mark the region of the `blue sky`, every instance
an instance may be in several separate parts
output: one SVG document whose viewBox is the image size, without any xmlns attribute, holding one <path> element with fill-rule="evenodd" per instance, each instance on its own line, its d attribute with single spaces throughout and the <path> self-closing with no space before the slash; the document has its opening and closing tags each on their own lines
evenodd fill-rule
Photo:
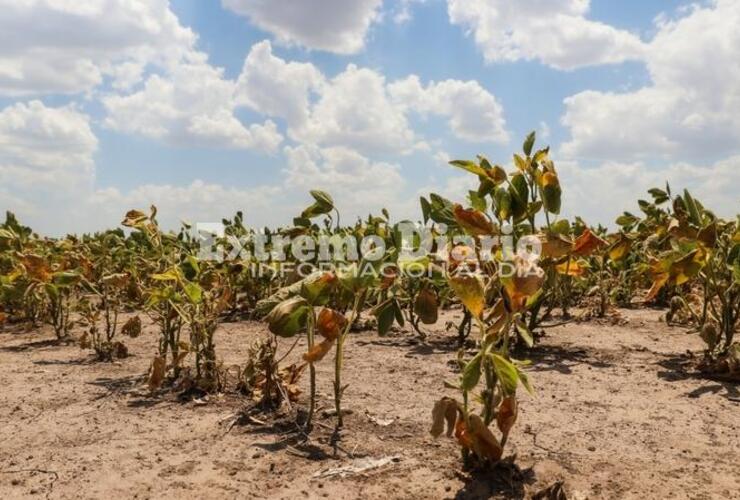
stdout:
<svg viewBox="0 0 740 500">
<path fill-rule="evenodd" d="M 0 0 L 0 207 L 12 210 L 42 232 L 53 234 L 115 226 L 126 209 L 158 205 L 163 223 L 173 228 L 180 220 L 211 221 L 244 209 L 251 225 L 286 224 L 307 202 L 309 188 L 330 191 L 348 218 L 388 207 L 397 218 L 418 216 L 418 196 L 434 190 L 461 201 L 475 181 L 444 164 L 450 158 L 471 158 L 480 153 L 505 167 L 529 130 L 537 130 L 542 144 L 550 144 L 564 187 L 564 217 L 578 213 L 593 222 L 609 223 L 623 210 L 633 208 L 645 189 L 669 180 L 675 187 L 688 187 L 723 215 L 734 215 L 740 207 L 740 91 L 737 87 L 740 3 L 729 0 L 704 1 L 523 0 L 515 5 L 505 0 L 167 0 L 82 0 L 68 3 L 37 0 L 21 5 L 8 0 Z"/>
</svg>

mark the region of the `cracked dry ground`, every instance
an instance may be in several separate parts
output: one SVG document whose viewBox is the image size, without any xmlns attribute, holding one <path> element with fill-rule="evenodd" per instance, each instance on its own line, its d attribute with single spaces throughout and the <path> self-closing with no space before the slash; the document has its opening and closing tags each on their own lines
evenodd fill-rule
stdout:
<svg viewBox="0 0 740 500">
<path fill-rule="evenodd" d="M 332 417 L 319 413 L 319 423 L 309 445 L 288 446 L 274 426 L 246 425 L 229 428 L 230 417 L 245 405 L 245 400 L 229 393 L 203 401 L 180 403 L 173 395 L 150 396 L 140 382 L 155 348 L 156 333 L 149 324 L 140 338 L 127 341 L 133 356 L 114 364 L 91 362 L 89 355 L 74 345 L 57 345 L 48 329 L 26 332 L 8 328 L 0 334 L 0 498 L 383 498 L 387 499 L 525 497 L 558 480 L 564 480 L 570 498 L 740 498 L 740 391 L 736 385 L 692 377 L 687 371 L 688 351 L 699 353 L 702 341 L 680 328 L 669 328 L 660 322 L 658 310 L 623 310 L 624 324 L 573 323 L 550 329 L 530 356 L 537 397 L 522 394 L 520 415 L 507 448 L 524 472 L 520 481 L 461 473 L 458 449 L 452 439 L 432 439 L 428 433 L 432 402 L 450 391 L 443 388 L 442 381 L 455 379 L 452 334 L 444 333 L 444 323 L 459 312 L 445 313 L 425 344 L 416 343 L 407 331 L 379 339 L 373 332 L 355 333 L 348 342 L 345 366 L 346 406 L 354 412 L 347 417 L 337 457 L 328 444 Z M 216 342 L 226 365 L 243 363 L 249 342 L 266 333 L 262 323 L 243 322 L 223 325 Z M 347 476 L 321 476 L 321 472 L 390 457 L 383 466 Z M 319 365 L 320 406 L 331 408 L 331 361 Z"/>
</svg>

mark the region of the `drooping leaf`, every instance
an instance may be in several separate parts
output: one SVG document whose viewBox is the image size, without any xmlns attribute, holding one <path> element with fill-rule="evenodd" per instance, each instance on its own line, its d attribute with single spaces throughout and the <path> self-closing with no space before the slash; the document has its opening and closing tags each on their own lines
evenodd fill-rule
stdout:
<svg viewBox="0 0 740 500">
<path fill-rule="evenodd" d="M 485 289 L 483 281 L 481 277 L 477 275 L 465 275 L 464 274 L 449 277 L 449 283 L 452 289 L 465 307 L 470 311 L 473 316 L 480 318 L 483 312 L 485 305 Z"/>
<path fill-rule="evenodd" d="M 496 353 L 491 353 L 490 355 L 493 363 L 494 369 L 499 380 L 504 394 L 508 395 L 512 395 L 515 393 L 519 379 L 519 374 L 514 364 L 502 356 Z"/>
<path fill-rule="evenodd" d="M 503 454 L 503 448 L 491 431 L 483 422 L 481 418 L 475 414 L 469 415 L 469 431 L 473 441 L 473 450 L 480 458 L 489 460 L 492 462 L 498 462 Z"/>
<path fill-rule="evenodd" d="M 150 367 L 148 382 L 149 389 L 153 391 L 159 388 L 162 384 L 164 380 L 166 371 L 166 362 L 165 358 L 161 356 L 156 356 L 153 360 Z"/>
<path fill-rule="evenodd" d="M 337 311 L 329 308 L 323 308 L 320 312 L 317 319 L 317 329 L 320 335 L 326 339 L 331 340 L 335 340 L 346 326 L 347 320 L 345 316 Z"/>
<path fill-rule="evenodd" d="M 335 344 L 335 340 L 327 339 L 319 343 L 314 345 L 308 352 L 303 355 L 303 359 L 307 362 L 311 363 L 315 363 L 322 360 Z"/>
<path fill-rule="evenodd" d="M 518 413 L 518 408 L 516 396 L 510 396 L 505 398 L 504 398 L 499 406 L 496 417 L 497 426 L 504 436 L 508 436 L 511 429 L 516 421 Z"/>
<path fill-rule="evenodd" d="M 458 204 L 454 206 L 453 211 L 454 217 L 458 224 L 470 234 L 473 235 L 489 235 L 493 234 L 494 229 L 490 220 L 480 211 L 473 209 L 465 209 L 460 205 Z"/>
<path fill-rule="evenodd" d="M 424 287 L 418 293 L 414 302 L 414 311 L 416 314 L 424 324 L 436 324 L 438 317 L 438 302 L 437 295 L 428 287 Z"/>
<path fill-rule="evenodd" d="M 452 436 L 454 429 L 458 411 L 458 405 L 455 400 L 447 397 L 444 397 L 435 403 L 432 412 L 432 426 L 429 433 L 435 438 L 440 436 L 444 431 L 446 426 L 446 433 L 448 437 Z"/>
<path fill-rule="evenodd" d="M 142 325 L 141 320 L 138 315 L 132 317 L 123 325 L 122 330 L 122 334 L 131 338 L 137 338 L 141 333 L 142 329 Z"/>
<path fill-rule="evenodd" d="M 573 250 L 573 255 L 583 256 L 587 256 L 591 255 L 602 248 L 606 247 L 607 243 L 602 239 L 593 233 L 590 229 L 586 228 L 582 234 L 576 239 Z"/>
<path fill-rule="evenodd" d="M 460 388 L 465 391 L 470 391 L 475 388 L 479 381 L 481 372 L 481 364 L 483 357 L 483 352 L 478 352 L 465 366 L 462 371 Z"/>
<path fill-rule="evenodd" d="M 265 319 L 268 323 L 269 330 L 274 334 L 281 337 L 293 337 L 301 330 L 305 328 L 309 312 L 311 307 L 305 299 L 301 297 L 293 297 L 282 302 L 276 306 L 272 310 Z"/>
</svg>

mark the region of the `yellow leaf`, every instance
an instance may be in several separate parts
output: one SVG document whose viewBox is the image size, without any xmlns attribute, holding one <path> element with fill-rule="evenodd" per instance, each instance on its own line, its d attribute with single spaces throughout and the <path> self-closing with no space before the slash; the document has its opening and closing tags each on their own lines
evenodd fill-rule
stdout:
<svg viewBox="0 0 740 500">
<path fill-rule="evenodd" d="M 448 279 L 451 287 L 464 306 L 470 311 L 473 316 L 480 318 L 485 307 L 485 293 L 483 280 L 480 276 L 466 274 L 453 276 Z"/>
<path fill-rule="evenodd" d="M 585 272 L 586 268 L 576 261 L 569 259 L 569 260 L 556 266 L 556 271 L 560 274 L 578 277 L 582 276 Z"/>
</svg>

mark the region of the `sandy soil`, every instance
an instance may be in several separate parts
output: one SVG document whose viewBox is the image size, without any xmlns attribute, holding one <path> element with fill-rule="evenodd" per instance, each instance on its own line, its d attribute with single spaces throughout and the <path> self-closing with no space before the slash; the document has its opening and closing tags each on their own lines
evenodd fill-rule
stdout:
<svg viewBox="0 0 740 500">
<path fill-rule="evenodd" d="M 702 345 L 697 337 L 659 323 L 657 311 L 621 311 L 625 324 L 572 323 L 549 330 L 531 356 L 537 397 L 522 396 L 520 417 L 507 448 L 523 471 L 521 477 L 499 477 L 461 472 L 458 449 L 452 439 L 432 439 L 428 433 L 432 402 L 446 393 L 441 381 L 454 378 L 452 334 L 444 334 L 444 317 L 426 344 L 415 343 L 407 331 L 381 339 L 371 332 L 354 333 L 348 343 L 345 378 L 348 383 L 346 406 L 351 409 L 336 457 L 329 443 L 331 416 L 323 415 L 309 445 L 287 440 L 274 425 L 227 425 L 246 401 L 228 393 L 205 401 L 181 403 L 172 395 L 151 397 L 140 382 L 153 354 L 156 333 L 149 326 L 140 338 L 127 341 L 133 356 L 117 363 L 95 363 L 75 345 L 57 345 L 50 330 L 25 332 L 6 330 L 0 336 L 0 498 L 373 498 L 396 499 L 445 498 L 523 498 L 561 479 L 570 498 L 690 498 L 695 499 L 740 498 L 740 394 L 737 386 L 693 377 L 686 371 L 690 361 L 686 351 L 698 352 Z M 264 325 L 248 322 L 224 325 L 218 336 L 219 352 L 227 364 L 243 363 L 249 340 L 265 333 Z M 331 409 L 331 362 L 324 361 L 319 371 L 321 407 Z M 343 466 L 361 466 L 383 458 L 386 464 L 359 474 L 327 475 Z"/>
</svg>

